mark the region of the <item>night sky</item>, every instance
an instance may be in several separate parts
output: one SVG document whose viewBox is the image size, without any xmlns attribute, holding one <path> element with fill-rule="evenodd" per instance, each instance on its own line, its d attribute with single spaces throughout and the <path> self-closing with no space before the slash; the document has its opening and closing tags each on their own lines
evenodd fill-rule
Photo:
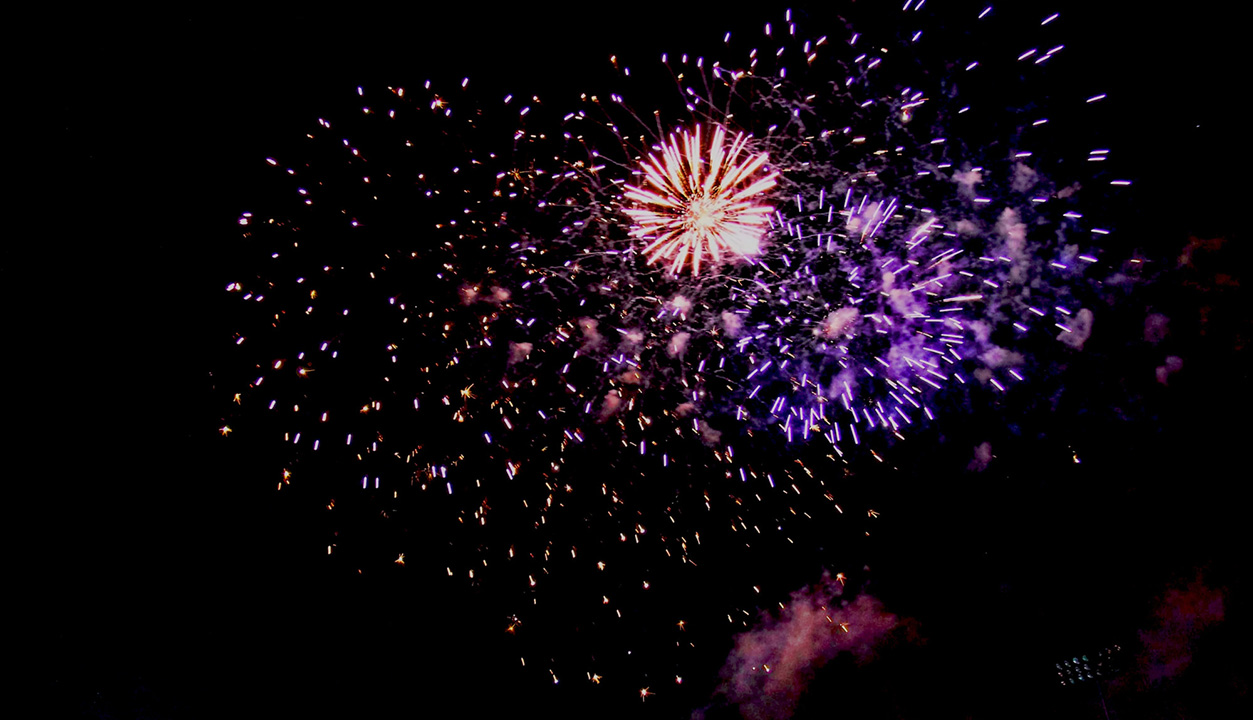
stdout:
<svg viewBox="0 0 1253 720">
<path fill-rule="evenodd" d="M 418 87 L 429 77 L 451 88 L 467 75 L 479 97 L 540 95 L 556 110 L 613 84 L 612 53 L 644 69 L 663 52 L 716 52 L 725 31 L 747 36 L 782 18 L 783 7 L 747 12 L 660 4 L 546 11 L 457 9 L 317 13 L 94 10 L 42 18 L 33 94 L 12 104 L 36 126 L 33 227 L 10 243 L 1 269 L 20 332 L 9 345 L 12 425 L 9 481 L 33 494 L 9 507 L 19 518 L 19 634 L 32 637 L 17 659 L 33 677 L 20 692 L 43 717 L 488 717 L 542 713 L 549 717 L 848 717 L 885 718 L 1104 717 L 1134 718 L 1239 717 L 1248 713 L 1248 577 L 1243 486 L 1249 392 L 1245 147 L 1237 21 L 1218 8 L 1179 7 L 1174 15 L 1122 14 L 1065 2 L 1020 12 L 1037 20 L 1058 9 L 1065 47 L 1042 94 L 1079 84 L 1109 94 L 1098 123 L 1073 129 L 1079 151 L 1107 142 L 1133 188 L 1107 202 L 1116 230 L 1103 245 L 1105 276 L 1138 257 L 1133 282 L 1086 289 L 1096 325 L 1082 351 L 1041 345 L 1049 367 L 1001 402 L 972 402 L 883 450 L 883 464 L 862 456 L 840 466 L 841 520 L 808 523 L 788 541 L 656 567 L 629 549 L 607 548 L 610 564 L 649 577 L 648 600 L 624 601 L 630 630 L 607 629 L 597 599 L 641 596 L 638 589 L 589 585 L 581 572 L 555 572 L 533 595 L 483 574 L 479 583 L 449 578 L 444 568 L 472 563 L 480 544 L 510 544 L 518 526 L 502 501 L 485 535 L 455 529 L 452 501 L 421 495 L 390 519 L 350 500 L 328 516 L 329 479 L 274 490 L 285 462 L 280 430 L 229 400 L 249 385 L 249 364 L 273 361 L 267 350 L 233 344 L 249 316 L 223 287 L 256 276 L 267 255 L 242 234 L 240 214 L 292 215 L 295 204 L 265 158 L 303 158 L 303 133 L 360 105 L 355 88 Z M 840 586 L 822 573 L 847 573 L 848 616 L 892 621 L 857 648 L 816 652 L 793 704 L 728 700 L 718 676 L 740 632 L 784 627 L 795 613 L 762 622 L 757 613 L 806 603 Z M 1062 688 L 1055 663 L 1119 646 L 1110 678 Z M 594 563 L 596 525 L 567 520 L 550 532 Z M 594 446 L 570 461 L 599 484 L 628 483 L 631 468 L 598 465 Z M 844 34 L 835 8 L 793 8 L 806 33 Z M 891 35 L 900 10 L 853 5 L 844 14 Z M 676 628 L 674 618 L 720 617 L 719 607 L 744 609 L 734 623 Z M 943 28 L 981 9 L 964 6 L 933 10 Z M 384 234 L 405 229 L 410 207 L 391 205 Z M 737 441 L 747 457 L 788 452 L 774 439 L 755 448 Z M 371 253 L 363 244 L 334 248 L 337 264 Z M 647 505 L 669 492 L 653 483 L 630 500 Z M 719 488 L 693 469 L 683 491 Z M 439 427 L 421 428 L 426 443 L 442 443 Z"/>
</svg>

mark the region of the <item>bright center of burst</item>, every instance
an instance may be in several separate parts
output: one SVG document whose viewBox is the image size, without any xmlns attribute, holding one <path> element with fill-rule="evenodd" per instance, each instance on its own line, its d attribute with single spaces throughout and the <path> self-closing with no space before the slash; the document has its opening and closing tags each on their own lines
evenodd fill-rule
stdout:
<svg viewBox="0 0 1253 720">
<path fill-rule="evenodd" d="M 716 231 L 723 221 L 725 215 L 724 208 L 724 203 L 714 199 L 706 198 L 697 198 L 690 203 L 687 210 L 687 226 L 694 231 L 706 234 Z"/>
<path fill-rule="evenodd" d="M 625 210 L 633 221 L 632 235 L 648 242 L 644 250 L 650 264 L 665 257 L 672 273 L 678 274 L 690 260 L 693 275 L 697 274 L 706 255 L 716 264 L 726 256 L 743 256 L 756 254 L 773 208 L 759 202 L 777 182 L 777 172 L 762 170 L 768 160 L 766 154 L 748 155 L 746 148 L 749 138 L 741 133 L 727 146 L 725 128 L 717 126 L 707 147 L 701 140 L 701 128 L 698 124 L 693 130 L 674 135 L 659 147 L 660 155 L 650 155 L 641 167 L 644 182 L 641 187 L 627 185 L 626 197 L 634 204 Z"/>
</svg>

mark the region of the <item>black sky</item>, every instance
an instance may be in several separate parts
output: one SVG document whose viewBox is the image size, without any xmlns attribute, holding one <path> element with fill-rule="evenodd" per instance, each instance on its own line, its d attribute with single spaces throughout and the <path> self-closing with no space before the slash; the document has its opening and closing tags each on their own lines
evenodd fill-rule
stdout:
<svg viewBox="0 0 1253 720">
<path fill-rule="evenodd" d="M 310 520 L 219 442 L 212 373 L 222 355 L 221 296 L 234 259 L 221 251 L 238 215 L 270 191 L 260 161 L 355 86 L 467 75 L 485 84 L 548 95 L 594 89 L 609 53 L 630 51 L 637 65 L 752 23 L 697 8 L 657 5 L 545 12 L 460 8 L 315 12 L 172 10 L 154 14 L 103 8 L 41 17 L 26 61 L 34 92 L 10 108 L 36 125 L 35 223 L 28 237 L 14 239 L 1 269 L 18 319 L 11 417 L 24 428 L 9 450 L 12 479 L 35 493 L 17 503 L 23 625 L 34 632 L 28 658 L 34 701 L 49 716 L 177 718 L 243 714 L 355 716 L 496 716 L 539 709 L 554 717 L 642 715 L 638 706 L 601 706 L 595 692 L 545 687 L 499 647 L 499 611 L 489 596 L 424 594 L 414 581 L 383 577 L 350 583 L 309 556 Z M 1120 242 L 1164 261 L 1178 256 L 1194 237 L 1227 242 L 1198 252 L 1190 269 L 1159 265 L 1160 279 L 1097 315 L 1103 330 L 1057 380 L 1055 415 L 1036 409 L 1004 428 L 958 428 L 935 455 L 903 458 L 874 562 L 881 571 L 874 591 L 896 614 L 916 619 L 923 642 L 905 647 L 876 667 L 832 666 L 804 712 L 840 705 L 872 717 L 1095 717 L 1094 695 L 1054 693 L 1043 674 L 1054 658 L 1118 641 L 1134 649 L 1166 590 L 1200 579 L 1227 598 L 1226 620 L 1196 642 L 1193 668 L 1166 685 L 1127 688 L 1111 699 L 1124 717 L 1221 717 L 1247 706 L 1247 568 L 1242 490 L 1248 399 L 1247 249 L 1239 202 L 1248 153 L 1237 123 L 1244 70 L 1234 19 L 1219 7 L 1176 8 L 1173 15 L 1073 6 L 1062 10 L 1084 62 L 1075 79 L 1109 87 L 1119 150 L 1138 186 Z M 984 474 L 929 474 L 976 444 L 983 431 L 998 457 Z M 1171 316 L 1172 335 L 1160 348 L 1143 342 L 1144 318 L 1153 311 Z M 1184 357 L 1184 370 L 1163 387 L 1151 375 L 1167 353 Z M 827 22 L 831 11 L 797 9 L 802 22 Z M 690 713 L 660 701 L 650 712 Z"/>
</svg>

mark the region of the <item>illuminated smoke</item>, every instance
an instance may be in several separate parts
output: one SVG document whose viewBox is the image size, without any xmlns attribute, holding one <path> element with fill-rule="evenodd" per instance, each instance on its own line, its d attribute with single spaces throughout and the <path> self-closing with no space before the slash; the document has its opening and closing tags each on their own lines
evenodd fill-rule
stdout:
<svg viewBox="0 0 1253 720">
<path fill-rule="evenodd" d="M 791 716 L 816 671 L 841 653 L 848 653 L 860 661 L 871 660 L 877 647 L 899 623 L 896 616 L 885 611 L 878 599 L 862 594 L 850 603 L 841 602 L 842 586 L 827 573 L 818 584 L 793 592 L 787 605 L 775 615 L 764 615 L 755 628 L 736 637 L 734 647 L 723 668 L 719 692 L 749 720 L 780 720 Z"/>
</svg>

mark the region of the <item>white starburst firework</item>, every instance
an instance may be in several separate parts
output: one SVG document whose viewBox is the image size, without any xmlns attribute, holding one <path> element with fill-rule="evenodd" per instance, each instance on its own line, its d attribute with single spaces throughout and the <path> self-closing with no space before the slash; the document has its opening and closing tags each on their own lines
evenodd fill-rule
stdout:
<svg viewBox="0 0 1253 720">
<path fill-rule="evenodd" d="M 775 186 L 778 176 L 774 171 L 761 171 L 769 159 L 765 153 L 749 156 L 745 152 L 749 138 L 740 132 L 727 147 L 725 127 L 717 126 L 707 149 L 701 143 L 701 129 L 698 124 L 691 132 L 686 131 L 661 146 L 661 157 L 652 154 L 642 166 L 646 187 L 627 186 L 626 196 L 637 205 L 626 210 L 634 224 L 632 235 L 650 242 L 644 249 L 650 263 L 666 257 L 672 273 L 679 273 L 690 259 L 693 276 L 698 274 L 704 257 L 708 254 L 714 263 L 722 262 L 724 255 L 751 256 L 759 252 L 759 243 L 773 208 L 758 202 L 761 196 Z"/>
</svg>

